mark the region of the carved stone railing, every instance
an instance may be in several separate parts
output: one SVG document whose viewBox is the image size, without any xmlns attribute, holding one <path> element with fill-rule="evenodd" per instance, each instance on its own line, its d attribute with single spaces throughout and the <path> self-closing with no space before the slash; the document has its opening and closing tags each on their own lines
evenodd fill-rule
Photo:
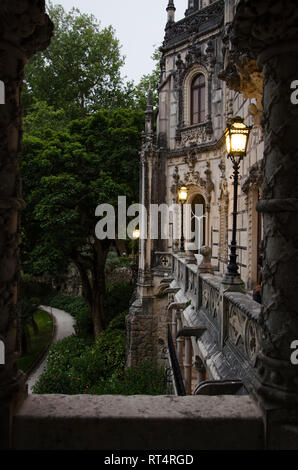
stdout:
<svg viewBox="0 0 298 470">
<path fill-rule="evenodd" d="M 241 380 L 247 392 L 251 392 L 256 372 L 255 366 L 259 348 L 261 332 L 259 321 L 261 306 L 248 295 L 241 293 L 225 291 L 222 284 L 222 277 L 207 273 L 199 273 L 197 265 L 187 263 L 187 258 L 173 253 L 171 262 L 172 270 L 170 277 L 172 283 L 169 292 L 172 302 L 178 302 L 186 307 L 181 310 L 181 326 L 194 328 L 203 325 L 207 329 L 196 341 L 203 362 L 206 368 L 208 377 L 215 380 Z"/>
</svg>

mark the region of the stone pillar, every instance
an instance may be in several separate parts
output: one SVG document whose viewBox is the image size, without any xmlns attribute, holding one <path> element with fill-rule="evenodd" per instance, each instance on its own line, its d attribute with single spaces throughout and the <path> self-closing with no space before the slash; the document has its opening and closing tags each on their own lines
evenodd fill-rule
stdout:
<svg viewBox="0 0 298 470">
<path fill-rule="evenodd" d="M 19 349 L 19 324 L 17 304 L 17 287 L 20 268 L 19 261 L 19 212 L 26 206 L 21 197 L 21 185 L 18 166 L 18 161 L 21 151 L 21 142 L 22 134 L 21 130 L 22 110 L 20 104 L 20 97 L 23 80 L 23 72 L 26 61 L 38 50 L 42 50 L 49 44 L 53 26 L 46 14 L 44 1 L 36 0 L 21 2 L 17 0 L 2 0 L 0 7 L 0 80 L 4 83 L 5 95 L 5 104 L 0 105 L 0 335 L 5 345 L 5 364 L 0 367 L 0 448 L 6 449 L 10 447 L 10 437 L 12 417 L 17 407 L 26 396 L 25 375 L 19 371 L 17 361 Z"/>
<path fill-rule="evenodd" d="M 154 179 L 156 158 L 156 137 L 153 131 L 153 117 L 152 92 L 153 91 L 149 90 L 145 115 L 145 130 L 142 136 L 142 147 L 140 153 L 140 159 L 141 163 L 140 172 L 140 202 L 147 211 L 141 211 L 140 218 L 139 261 L 136 299 L 130 307 L 129 314 L 126 318 L 126 366 L 129 367 L 135 365 L 144 359 L 152 358 L 156 354 L 153 337 L 156 324 L 153 314 L 154 291 L 153 286 L 153 279 L 151 270 L 152 258 L 152 241 L 150 237 L 150 204 L 153 198 L 154 186 L 155 181 Z"/>
<path fill-rule="evenodd" d="M 263 199 L 256 208 L 264 214 L 264 257 L 262 299 L 263 305 L 261 319 L 263 332 L 261 340 L 261 352 L 256 361 L 257 375 L 255 386 L 256 396 L 264 406 L 281 410 L 298 408 L 298 366 L 291 363 L 291 343 L 298 339 L 298 186 L 298 138 L 298 106 L 291 103 L 291 83 L 298 78 L 298 15 L 297 2 L 293 0 L 240 0 L 232 28 L 233 35 L 232 39 L 236 49 L 241 52 L 245 51 L 257 59 L 264 75 L 263 106 L 263 121 L 265 146 L 264 161 Z"/>
</svg>

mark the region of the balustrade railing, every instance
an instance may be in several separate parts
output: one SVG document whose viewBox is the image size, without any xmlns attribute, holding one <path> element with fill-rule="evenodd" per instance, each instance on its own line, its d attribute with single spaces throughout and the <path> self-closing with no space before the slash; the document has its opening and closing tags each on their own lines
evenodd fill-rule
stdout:
<svg viewBox="0 0 298 470">
<path fill-rule="evenodd" d="M 167 265 L 171 267 L 170 276 L 173 280 L 170 289 L 169 300 L 175 303 L 178 299 L 182 307 L 173 309 L 171 313 L 170 330 L 173 346 L 187 395 L 192 392 L 193 386 L 193 377 L 194 365 L 199 359 L 200 367 L 198 371 L 198 384 L 206 374 L 202 372 L 202 362 L 208 371 L 207 376 L 209 378 L 239 380 L 243 380 L 245 387 L 249 392 L 255 372 L 254 366 L 259 349 L 260 339 L 260 329 L 258 321 L 262 307 L 246 294 L 225 291 L 221 282 L 221 277 L 211 274 L 198 272 L 196 266 L 187 264 L 186 258 L 175 254 L 167 254 L 172 259 L 167 261 Z M 179 334 L 184 327 L 196 327 L 199 323 L 204 325 L 206 330 L 201 337 Z M 204 351 L 208 357 L 204 357 Z"/>
</svg>

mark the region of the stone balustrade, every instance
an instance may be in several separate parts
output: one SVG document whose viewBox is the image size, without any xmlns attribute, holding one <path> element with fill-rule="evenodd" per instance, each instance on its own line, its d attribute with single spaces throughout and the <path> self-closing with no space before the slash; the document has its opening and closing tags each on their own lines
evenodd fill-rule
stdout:
<svg viewBox="0 0 298 470">
<path fill-rule="evenodd" d="M 200 367 L 198 371 L 198 383 L 202 382 L 202 365 L 204 366 L 209 380 L 241 380 L 247 393 L 252 392 L 252 385 L 255 378 L 255 364 L 260 345 L 260 327 L 258 323 L 262 307 L 248 295 L 237 292 L 230 292 L 223 286 L 221 277 L 208 273 L 201 273 L 196 264 L 188 264 L 187 258 L 178 254 L 167 254 L 167 260 L 170 255 L 172 260 L 168 261 L 170 286 L 168 295 L 172 305 L 171 328 L 178 359 L 184 380 L 186 392 L 190 394 L 193 389 L 191 381 L 193 364 L 200 362 Z M 200 335 L 178 334 L 184 328 L 192 328 L 194 332 L 198 327 L 206 329 Z"/>
</svg>

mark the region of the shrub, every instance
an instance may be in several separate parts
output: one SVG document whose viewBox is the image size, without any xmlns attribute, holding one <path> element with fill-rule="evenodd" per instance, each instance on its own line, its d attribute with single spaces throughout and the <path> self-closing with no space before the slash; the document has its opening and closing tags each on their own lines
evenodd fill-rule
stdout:
<svg viewBox="0 0 298 470">
<path fill-rule="evenodd" d="M 105 331 L 101 333 L 95 344 L 91 345 L 89 340 L 75 336 L 69 337 L 55 343 L 51 348 L 48 357 L 48 363 L 46 371 L 41 375 L 38 382 L 34 388 L 34 393 L 60 393 L 67 394 L 86 393 L 92 386 L 96 385 L 101 378 L 106 379 L 117 370 L 123 370 L 125 361 L 125 332 L 117 328 L 121 323 L 120 318 L 116 319 L 113 325 Z"/>
<path fill-rule="evenodd" d="M 71 336 L 58 341 L 51 346 L 47 359 L 47 370 L 40 376 L 38 381 L 33 388 L 34 393 L 61 393 L 66 394 L 70 393 L 72 389 L 70 369 L 73 367 L 74 360 L 79 357 L 90 348 L 90 342 L 76 336 Z"/>
<path fill-rule="evenodd" d="M 77 335 L 81 337 L 91 337 L 93 334 L 93 325 L 92 321 L 91 314 L 85 301 L 82 297 L 77 297 L 65 295 L 59 295 L 55 296 L 51 299 L 50 303 L 53 308 L 57 308 L 65 311 L 74 317 L 76 321 L 74 328 Z"/>
<path fill-rule="evenodd" d="M 136 366 L 128 368 L 124 370 L 115 371 L 107 380 L 100 379 L 97 384 L 90 389 L 90 393 L 101 395 L 109 394 L 132 395 L 160 395 L 171 394 L 170 387 L 167 381 L 166 373 L 164 368 L 151 361 L 146 360 Z"/>
<path fill-rule="evenodd" d="M 127 310 L 131 300 L 133 292 L 133 286 L 129 283 L 115 283 L 107 285 L 104 306 L 107 320 L 109 322 L 114 318 L 123 312 Z"/>
<path fill-rule="evenodd" d="M 96 384 L 100 378 L 106 379 L 108 377 L 113 374 L 114 371 L 123 369 L 125 361 L 125 332 L 116 329 L 114 330 L 106 330 L 105 332 L 101 333 L 94 346 L 85 352 L 81 357 L 74 359 L 71 373 L 76 376 L 79 376 L 86 385 L 91 386 Z"/>
</svg>

